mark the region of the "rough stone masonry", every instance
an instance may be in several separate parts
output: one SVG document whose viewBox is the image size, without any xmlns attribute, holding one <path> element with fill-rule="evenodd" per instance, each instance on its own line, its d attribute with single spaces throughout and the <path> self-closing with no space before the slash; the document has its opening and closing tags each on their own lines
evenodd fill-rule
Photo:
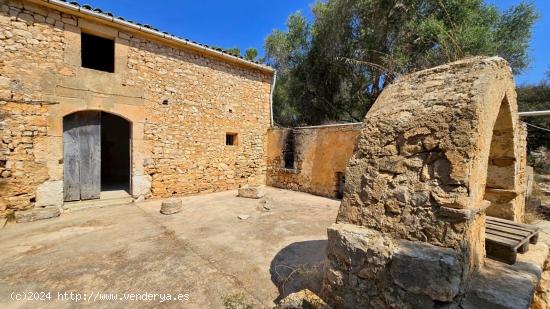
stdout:
<svg viewBox="0 0 550 309">
<path fill-rule="evenodd" d="M 518 121 L 515 89 L 511 71 L 503 58 L 481 58 L 468 59 L 422 71 L 400 78 L 383 92 L 367 115 L 353 156 L 347 166 L 345 192 L 336 223 L 328 229 L 328 256 L 330 263 L 325 279 L 324 294 L 332 306 L 348 308 L 430 308 L 440 306 L 456 306 L 462 302 L 472 274 L 483 268 L 485 255 L 484 240 L 485 214 L 521 221 L 524 209 L 525 175 L 525 129 Z"/>
<path fill-rule="evenodd" d="M 135 198 L 160 197 L 234 189 L 245 183 L 265 184 L 267 133 L 270 123 L 270 94 L 273 70 L 210 50 L 197 51 L 168 39 L 161 39 L 134 28 L 42 1 L 16 1 L 0 0 L 0 218 L 19 210 L 48 206 L 60 206 L 63 202 L 63 117 L 79 111 L 92 110 L 107 112 L 131 121 L 131 193 Z M 114 73 L 84 68 L 81 64 L 81 33 L 88 33 L 115 40 Z M 238 145 L 226 145 L 227 132 L 238 136 Z"/>
</svg>

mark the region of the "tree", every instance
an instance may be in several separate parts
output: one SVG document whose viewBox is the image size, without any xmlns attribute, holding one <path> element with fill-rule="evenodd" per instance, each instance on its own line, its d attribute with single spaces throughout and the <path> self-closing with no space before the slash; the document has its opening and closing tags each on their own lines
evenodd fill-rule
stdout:
<svg viewBox="0 0 550 309">
<path fill-rule="evenodd" d="M 517 87 L 517 95 L 518 107 L 520 111 L 529 111 L 548 110 L 550 107 L 550 77 L 547 77 L 547 79 L 535 85 L 525 85 Z M 550 150 L 550 132 L 543 130 L 546 129 L 550 129 L 550 116 L 541 116 L 537 117 L 532 117 L 521 119 L 528 124 L 528 144 L 529 152 L 543 146 Z"/>
<path fill-rule="evenodd" d="M 249 48 L 247 49 L 246 50 L 244 56 L 245 59 L 251 61 L 257 61 L 258 55 L 258 50 L 255 48 Z"/>
<path fill-rule="evenodd" d="M 236 47 L 232 47 L 232 48 L 225 49 L 226 52 L 235 56 L 240 56 L 241 54 L 240 48 Z"/>
<path fill-rule="evenodd" d="M 245 52 L 244 57 L 241 53 L 241 49 L 238 47 L 227 48 L 223 48 L 216 46 L 212 46 L 213 48 L 218 49 L 224 50 L 226 52 L 235 56 L 241 57 L 242 55 L 246 60 L 253 61 L 259 61 L 258 56 L 258 50 L 255 48 L 249 48 L 245 50 Z"/>
<path fill-rule="evenodd" d="M 287 22 L 288 31 L 274 30 L 265 41 L 266 61 L 279 71 L 279 81 L 276 87 L 274 106 L 276 121 L 282 124 L 317 124 L 332 121 L 361 121 L 385 86 L 389 84 L 399 75 L 457 60 L 470 55 L 499 55 L 507 59 L 516 73 L 523 71 L 529 64 L 527 49 L 531 34 L 531 27 L 537 16 L 533 5 L 522 3 L 502 13 L 493 6 L 487 5 L 481 0 L 329 0 L 325 2 L 317 2 L 313 7 L 314 21 L 308 22 L 300 12 L 291 15 Z"/>
</svg>

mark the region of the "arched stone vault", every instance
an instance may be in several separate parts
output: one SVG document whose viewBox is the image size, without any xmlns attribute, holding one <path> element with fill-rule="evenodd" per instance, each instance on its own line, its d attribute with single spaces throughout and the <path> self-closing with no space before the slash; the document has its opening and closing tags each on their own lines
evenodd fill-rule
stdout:
<svg viewBox="0 0 550 309">
<path fill-rule="evenodd" d="M 385 89 L 367 115 L 353 156 L 347 165 L 345 194 L 338 214 L 336 227 L 329 229 L 329 243 L 343 241 L 346 227 L 359 226 L 366 229 L 368 235 L 378 235 L 386 245 L 376 253 L 385 252 L 401 240 L 428 247 L 427 251 L 449 250 L 457 261 L 459 282 L 461 287 L 471 272 L 482 266 L 485 253 L 484 246 L 485 211 L 509 219 L 521 219 L 523 210 L 521 168 L 525 151 L 518 119 L 515 88 L 512 73 L 506 61 L 501 58 L 475 57 L 411 74 L 400 79 Z M 449 301 L 461 292 L 459 287 L 448 288 L 443 294 L 431 293 L 432 299 Z M 341 265 L 342 260 L 332 246 L 329 250 L 329 258 L 334 265 Z M 382 260 L 388 257 L 382 253 Z"/>
<path fill-rule="evenodd" d="M 517 150 L 514 146 L 514 133 L 518 124 L 516 97 L 511 73 L 505 61 L 499 58 L 472 58 L 407 76 L 399 80 L 384 91 L 368 114 L 354 155 L 348 164 L 346 193 L 339 212 L 338 221 L 375 228 L 401 238 L 424 241 L 443 246 L 458 248 L 461 244 L 461 229 L 448 230 L 450 222 L 438 219 L 438 211 L 468 214 L 483 207 L 488 166 L 497 167 L 488 163 L 494 126 L 497 134 L 494 144 L 502 151 L 512 148 L 512 152 L 496 154 L 501 164 L 514 163 Z M 503 119 L 495 126 L 500 109 Z M 514 174 L 505 176 L 511 180 L 514 191 Z"/>
</svg>

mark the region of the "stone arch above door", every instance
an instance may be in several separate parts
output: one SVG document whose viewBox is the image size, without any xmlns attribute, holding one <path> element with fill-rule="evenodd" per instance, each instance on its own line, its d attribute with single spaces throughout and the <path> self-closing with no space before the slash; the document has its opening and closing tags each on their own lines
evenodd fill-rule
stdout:
<svg viewBox="0 0 550 309">
<path fill-rule="evenodd" d="M 37 202 L 49 205 L 59 205 L 63 199 L 63 120 L 64 116 L 81 111 L 92 110 L 101 111 L 116 115 L 129 121 L 132 125 L 132 165 L 131 169 L 132 177 L 132 195 L 136 198 L 142 198 L 150 195 L 151 183 L 150 176 L 144 173 L 144 162 L 151 154 L 151 146 L 143 139 L 144 133 L 144 128 L 146 120 L 144 106 L 139 101 L 135 105 L 115 103 L 117 98 L 112 98 L 114 102 L 108 104 L 104 102 L 96 103 L 92 101 L 87 103 L 80 99 L 70 98 L 60 98 L 58 104 L 48 106 L 48 112 L 47 135 L 43 140 L 38 141 L 38 148 L 49 154 L 48 156 L 43 156 L 48 169 L 49 179 L 39 187 L 37 194 Z M 39 192 L 51 192 L 55 190 L 55 194 L 43 194 Z"/>
</svg>

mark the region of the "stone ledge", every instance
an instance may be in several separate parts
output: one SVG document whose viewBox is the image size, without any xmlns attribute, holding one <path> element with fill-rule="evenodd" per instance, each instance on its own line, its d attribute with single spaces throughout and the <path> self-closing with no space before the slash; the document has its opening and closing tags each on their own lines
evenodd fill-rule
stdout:
<svg viewBox="0 0 550 309">
<path fill-rule="evenodd" d="M 533 297 L 537 286 L 541 278 L 544 263 L 548 254 L 548 245 L 540 243 L 536 245 L 530 245 L 530 249 L 527 253 L 518 255 L 518 260 L 515 265 L 510 265 L 487 259 L 483 268 L 478 272 L 473 275 L 470 286 L 463 303 L 463 308 L 484 308 L 525 309 L 530 308 Z"/>
<path fill-rule="evenodd" d="M 458 209 L 441 206 L 437 212 L 437 215 L 441 217 L 449 220 L 458 222 L 461 221 L 468 221 L 472 219 L 477 215 L 486 211 L 489 206 L 491 206 L 491 201 L 483 200 L 479 207 L 475 208 L 465 209 Z"/>
<path fill-rule="evenodd" d="M 45 208 L 36 208 L 29 210 L 23 211 L 19 211 L 15 212 L 15 219 L 17 223 L 24 223 L 53 218 L 61 216 L 61 210 L 57 207 L 47 207 Z"/>
</svg>

